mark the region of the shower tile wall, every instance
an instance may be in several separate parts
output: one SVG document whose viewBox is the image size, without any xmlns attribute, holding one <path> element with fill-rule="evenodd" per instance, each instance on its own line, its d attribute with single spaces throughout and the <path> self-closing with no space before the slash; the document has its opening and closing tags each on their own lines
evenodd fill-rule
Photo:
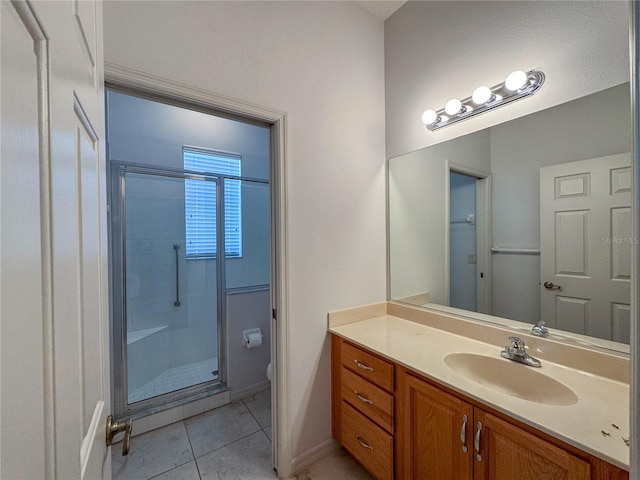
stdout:
<svg viewBox="0 0 640 480">
<path fill-rule="evenodd" d="M 126 235 L 127 253 L 128 366 L 129 402 L 140 400 L 140 389 L 148 394 L 150 382 L 158 385 L 154 395 L 174 390 L 169 386 L 185 383 L 178 378 L 192 378 L 198 369 L 185 367 L 192 363 L 210 365 L 212 369 L 207 374 L 195 379 L 197 383 L 214 379 L 212 372 L 217 370 L 216 291 L 215 260 L 186 260 L 184 253 L 185 240 L 184 219 L 184 181 L 176 179 L 165 180 L 158 176 L 127 175 Z M 176 298 L 175 242 L 179 244 L 180 292 L 180 306 L 173 305 Z"/>
</svg>

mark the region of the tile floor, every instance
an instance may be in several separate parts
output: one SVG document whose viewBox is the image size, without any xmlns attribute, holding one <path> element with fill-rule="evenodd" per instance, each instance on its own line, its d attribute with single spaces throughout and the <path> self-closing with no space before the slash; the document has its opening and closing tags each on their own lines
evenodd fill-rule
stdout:
<svg viewBox="0 0 640 480">
<path fill-rule="evenodd" d="M 143 385 L 128 393 L 128 399 L 129 404 L 188 387 L 209 381 L 217 379 L 217 374 L 218 366 L 217 357 L 202 361 L 170 368 Z"/>
<path fill-rule="evenodd" d="M 205 413 L 132 438 L 131 451 L 127 457 L 122 457 L 119 447 L 112 448 L 112 468 L 114 480 L 168 480 L 172 479 L 189 480 L 221 479 L 238 480 L 275 480 L 277 477 L 271 466 L 271 414 L 269 389 L 252 396 Z M 370 476 L 358 465 L 348 453 L 342 450 L 322 459 L 304 471 L 291 478 L 291 480 L 371 480 Z"/>
</svg>

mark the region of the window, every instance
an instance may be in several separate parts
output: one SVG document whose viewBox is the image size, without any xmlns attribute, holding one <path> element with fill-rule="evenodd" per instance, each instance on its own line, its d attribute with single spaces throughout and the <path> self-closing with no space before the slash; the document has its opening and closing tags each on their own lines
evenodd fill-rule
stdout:
<svg viewBox="0 0 640 480">
<path fill-rule="evenodd" d="M 186 241 L 186 255 L 187 259 L 202 258 L 214 258 L 216 254 L 217 237 L 216 232 L 216 183 L 209 181 L 185 179 L 185 219 Z M 225 257 L 242 257 L 241 204 L 241 180 L 224 179 L 225 251 Z M 241 176 L 241 156 L 202 149 L 189 148 L 185 147 L 183 151 L 184 170 L 204 172 L 211 174 Z"/>
</svg>

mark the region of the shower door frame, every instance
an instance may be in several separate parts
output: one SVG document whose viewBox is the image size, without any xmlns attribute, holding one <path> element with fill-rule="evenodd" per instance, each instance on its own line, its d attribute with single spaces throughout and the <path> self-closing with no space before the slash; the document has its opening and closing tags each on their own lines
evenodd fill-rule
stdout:
<svg viewBox="0 0 640 480">
<path fill-rule="evenodd" d="M 225 248 L 225 235 L 216 235 L 216 290 L 218 378 L 213 380 L 159 395 L 130 404 L 128 402 L 127 313 L 126 284 L 126 192 L 125 175 L 129 173 L 184 180 L 210 181 L 216 183 L 216 232 L 225 232 L 224 203 L 224 184 L 226 179 L 250 180 L 246 178 L 211 174 L 112 160 L 109 164 L 109 172 L 111 195 L 111 205 L 110 218 L 112 246 L 112 283 L 113 290 L 111 302 L 113 307 L 113 408 L 116 420 L 146 416 L 184 403 L 227 390 L 226 333 L 225 319 L 226 303 L 225 294 L 226 263 Z"/>
</svg>

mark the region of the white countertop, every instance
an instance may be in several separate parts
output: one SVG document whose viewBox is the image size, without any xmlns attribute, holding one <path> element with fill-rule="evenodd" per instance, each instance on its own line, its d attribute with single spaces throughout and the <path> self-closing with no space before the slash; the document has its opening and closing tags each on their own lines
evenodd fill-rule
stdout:
<svg viewBox="0 0 640 480">
<path fill-rule="evenodd" d="M 542 359 L 542 367 L 536 370 L 560 382 L 574 391 L 578 398 L 578 402 L 568 406 L 546 405 L 514 397 L 476 382 L 454 371 L 443 360 L 449 353 L 464 352 L 500 358 L 500 348 L 494 345 L 391 315 L 380 315 L 363 319 L 355 319 L 350 323 L 332 322 L 330 313 L 330 332 L 368 349 L 434 381 L 576 447 L 625 470 L 629 470 L 629 448 L 623 439 L 629 439 L 629 385 L 619 381 Z"/>
</svg>

